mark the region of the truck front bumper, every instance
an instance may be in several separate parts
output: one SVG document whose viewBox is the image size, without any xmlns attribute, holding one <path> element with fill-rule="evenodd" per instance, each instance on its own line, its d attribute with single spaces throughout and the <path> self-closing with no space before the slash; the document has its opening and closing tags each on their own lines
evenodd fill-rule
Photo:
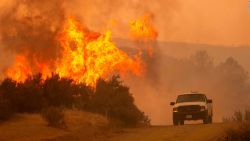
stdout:
<svg viewBox="0 0 250 141">
<path fill-rule="evenodd" d="M 193 112 L 173 112 L 173 119 L 176 120 L 197 120 L 206 118 L 207 114 L 207 111 L 197 111 Z"/>
</svg>

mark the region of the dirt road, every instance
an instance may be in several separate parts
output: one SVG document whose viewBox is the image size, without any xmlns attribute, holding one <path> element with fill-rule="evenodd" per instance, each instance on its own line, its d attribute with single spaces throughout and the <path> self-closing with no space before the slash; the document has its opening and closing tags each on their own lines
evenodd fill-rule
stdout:
<svg viewBox="0 0 250 141">
<path fill-rule="evenodd" d="M 219 123 L 218 123 L 206 125 L 200 124 L 196 124 L 180 126 L 162 126 L 154 127 L 143 129 L 128 129 L 123 132 L 125 133 L 122 133 L 112 138 L 111 141 L 216 141 L 216 139 L 222 136 L 225 129 L 232 127 L 232 125 Z"/>
</svg>

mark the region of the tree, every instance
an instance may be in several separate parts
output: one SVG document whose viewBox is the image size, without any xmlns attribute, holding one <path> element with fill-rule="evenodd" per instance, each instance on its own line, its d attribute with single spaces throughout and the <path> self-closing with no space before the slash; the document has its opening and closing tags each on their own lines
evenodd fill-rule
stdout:
<svg viewBox="0 0 250 141">
<path fill-rule="evenodd" d="M 61 78 L 57 75 L 54 75 L 54 73 L 51 77 L 46 79 L 43 85 L 43 95 L 46 100 L 48 106 L 64 106 L 71 107 L 73 102 L 73 95 L 75 94 L 75 90 L 72 84 L 73 80 L 65 78 Z"/>
<path fill-rule="evenodd" d="M 234 58 L 230 57 L 226 60 L 226 61 L 218 65 L 216 69 L 218 75 L 221 79 L 222 80 L 236 86 L 241 86 L 245 84 L 248 79 L 248 74 L 246 70 L 244 70 L 244 69 Z M 236 84 L 238 85 L 235 85 Z"/>
<path fill-rule="evenodd" d="M 195 67 L 200 71 L 207 71 L 213 68 L 213 58 L 209 56 L 207 52 L 205 51 L 199 51 L 197 52 L 193 55 L 190 57 L 190 59 Z"/>
<path fill-rule="evenodd" d="M 138 109 L 134 103 L 134 99 L 132 95 L 129 91 L 129 88 L 123 85 L 121 80 L 120 82 L 119 77 L 120 76 L 113 76 L 111 80 L 107 81 L 102 80 L 101 78 L 97 83 L 96 90 L 91 100 L 89 105 L 91 111 L 97 112 L 104 115 L 109 119 L 113 119 L 120 120 L 123 124 L 125 126 L 135 126 L 140 123 L 147 122 L 147 125 L 149 121 L 147 117 Z"/>
<path fill-rule="evenodd" d="M 42 95 L 43 93 L 42 85 L 41 83 L 42 81 L 41 76 L 42 76 L 41 74 L 37 74 L 32 77 L 28 78 L 24 83 L 21 83 L 17 85 L 18 91 L 18 95 L 15 96 L 19 99 L 17 99 L 15 107 L 16 107 L 17 112 L 31 112 L 29 113 L 36 112 L 40 112 L 44 105 L 44 99 Z"/>
</svg>

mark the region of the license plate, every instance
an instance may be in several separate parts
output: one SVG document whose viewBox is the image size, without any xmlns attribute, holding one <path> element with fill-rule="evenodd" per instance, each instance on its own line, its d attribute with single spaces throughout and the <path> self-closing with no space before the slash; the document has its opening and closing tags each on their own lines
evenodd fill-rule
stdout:
<svg viewBox="0 0 250 141">
<path fill-rule="evenodd" d="M 186 117 L 187 119 L 192 118 L 192 115 L 186 115 Z"/>
</svg>

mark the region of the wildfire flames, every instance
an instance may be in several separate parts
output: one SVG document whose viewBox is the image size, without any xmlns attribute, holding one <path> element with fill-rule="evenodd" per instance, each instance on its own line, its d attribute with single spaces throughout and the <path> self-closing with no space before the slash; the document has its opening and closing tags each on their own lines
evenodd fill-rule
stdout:
<svg viewBox="0 0 250 141">
<path fill-rule="evenodd" d="M 135 19 L 136 20 L 131 20 L 129 24 L 130 30 L 130 34 L 132 38 L 133 39 L 138 42 L 139 42 L 139 45 L 144 47 L 146 50 L 149 56 L 152 57 L 153 55 L 154 48 L 153 48 L 151 43 L 147 42 L 150 41 L 155 41 L 158 35 L 158 34 L 152 23 L 152 20 L 150 16 L 148 15 L 146 15 L 141 18 Z M 141 44 L 144 43 L 145 43 L 146 41 L 146 44 Z"/>
<path fill-rule="evenodd" d="M 26 61 L 26 57 L 21 55 L 17 55 L 15 59 L 15 61 L 14 65 L 9 68 L 7 72 L 7 76 L 19 82 L 21 81 L 25 81 L 26 80 L 28 76 L 32 75 L 32 70 L 29 65 L 27 59 Z"/>
<path fill-rule="evenodd" d="M 129 71 L 139 76 L 142 72 L 142 62 L 140 57 L 140 53 L 136 54 L 132 59 L 129 55 L 118 48 L 111 38 L 112 32 L 108 30 L 104 34 L 92 32 L 83 27 L 79 22 L 71 17 L 66 20 L 61 32 L 57 36 L 58 41 L 60 45 L 60 49 L 61 53 L 54 62 L 42 62 L 35 60 L 31 61 L 36 63 L 29 63 L 28 58 L 24 55 L 17 55 L 14 64 L 6 70 L 6 75 L 14 80 L 18 82 L 23 82 L 29 77 L 38 72 L 42 74 L 42 78 L 45 79 L 50 76 L 53 72 L 57 73 L 61 77 L 65 77 L 73 79 L 77 83 L 84 83 L 90 86 L 95 86 L 96 82 L 99 78 L 105 78 L 114 73 L 118 72 L 123 74 Z M 144 32 L 140 34 L 148 34 L 145 32 L 153 32 L 148 29 L 143 29 L 137 32 Z M 140 26 L 140 21 L 137 25 L 137 21 L 135 27 Z M 49 66 L 53 63 L 53 70 Z"/>
<path fill-rule="evenodd" d="M 130 32 L 131 36 L 137 40 L 156 40 L 156 39 L 158 35 L 158 34 L 151 21 L 151 19 L 149 15 L 146 15 L 141 18 L 133 20 L 131 20 L 129 24 L 130 28 Z"/>
<path fill-rule="evenodd" d="M 138 75 L 141 73 L 140 61 L 141 60 L 137 58 L 133 60 L 124 52 L 116 47 L 116 45 L 112 42 L 111 35 L 111 31 L 107 31 L 104 34 L 96 33 L 88 31 L 82 27 L 80 25 L 77 21 L 72 18 L 69 18 L 66 23 L 63 31 L 61 34 L 60 39 L 61 47 L 63 48 L 62 57 L 57 63 L 57 67 L 56 72 L 62 77 L 67 77 L 71 78 L 77 82 L 83 82 L 89 85 L 95 85 L 96 81 L 101 77 L 106 77 L 112 72 L 117 71 L 122 72 L 131 71 Z"/>
</svg>

